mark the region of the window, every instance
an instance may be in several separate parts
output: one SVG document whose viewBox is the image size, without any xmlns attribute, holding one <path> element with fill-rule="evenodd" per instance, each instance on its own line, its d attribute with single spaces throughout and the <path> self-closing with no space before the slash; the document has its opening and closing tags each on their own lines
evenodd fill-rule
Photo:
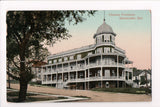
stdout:
<svg viewBox="0 0 160 107">
<path fill-rule="evenodd" d="M 104 42 L 104 35 L 102 35 L 102 42 Z"/>
<path fill-rule="evenodd" d="M 108 39 L 110 39 L 108 34 L 105 38 L 105 39 L 108 43 L 110 40 Z"/>
<path fill-rule="evenodd" d="M 54 60 L 54 63 L 58 62 L 56 61 L 58 60 Z"/>
<path fill-rule="evenodd" d="M 110 52 L 112 52 L 112 48 L 110 48 Z"/>
<path fill-rule="evenodd" d="M 110 35 L 110 42 L 112 42 L 112 35 Z"/>
<path fill-rule="evenodd" d="M 114 70 L 112 70 L 112 76 L 116 76 Z"/>
<path fill-rule="evenodd" d="M 92 55 L 92 52 L 89 52 L 88 55 Z"/>
<path fill-rule="evenodd" d="M 104 49 L 104 53 L 109 53 L 110 52 L 110 48 L 109 47 L 105 47 Z"/>
<path fill-rule="evenodd" d="M 79 54 L 78 56 L 77 54 L 77 59 L 81 59 L 81 54 Z"/>
<path fill-rule="evenodd" d="M 96 37 L 96 39 L 96 44 L 98 41 Z"/>
<path fill-rule="evenodd" d="M 70 56 L 70 60 L 73 60 L 75 58 L 72 56 Z"/>
<path fill-rule="evenodd" d="M 61 59 L 60 57 L 59 62 L 62 62 L 62 58 Z"/>
<path fill-rule="evenodd" d="M 41 75 L 38 75 L 38 79 L 41 79 Z"/>
<path fill-rule="evenodd" d="M 97 53 L 102 53 L 102 48 L 97 48 Z"/>
<path fill-rule="evenodd" d="M 68 57 L 64 57 L 64 61 L 67 61 L 68 59 Z"/>
<path fill-rule="evenodd" d="M 52 62 L 52 60 L 50 60 L 49 63 L 50 65 Z"/>
</svg>

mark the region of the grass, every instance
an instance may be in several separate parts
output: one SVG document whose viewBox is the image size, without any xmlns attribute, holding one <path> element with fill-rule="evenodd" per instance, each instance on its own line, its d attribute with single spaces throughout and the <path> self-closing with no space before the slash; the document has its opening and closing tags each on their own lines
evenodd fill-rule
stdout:
<svg viewBox="0 0 160 107">
<path fill-rule="evenodd" d="M 18 96 L 19 94 L 19 92 L 15 91 L 13 92 L 7 92 L 7 96 Z M 27 92 L 27 96 L 34 96 L 38 94 L 28 93 Z"/>
<path fill-rule="evenodd" d="M 45 95 L 31 93 L 27 93 L 26 100 L 23 102 L 27 102 L 42 101 L 54 100 L 65 99 L 69 99 L 66 97 L 62 97 L 64 96 L 60 97 L 56 97 L 52 96 L 54 97 Z M 7 92 L 7 101 L 10 102 L 20 102 L 18 100 L 18 96 L 19 92 L 15 91 L 10 91 L 12 92 Z M 44 97 L 39 97 L 42 96 Z"/>
<path fill-rule="evenodd" d="M 84 98 L 89 98 L 91 97 L 83 96 L 74 96 L 72 97 Z"/>
<path fill-rule="evenodd" d="M 146 94 L 151 93 L 151 90 L 147 88 L 96 88 L 92 89 L 92 91 L 96 91 L 109 92 L 121 93 L 125 93 L 136 94 Z"/>
<path fill-rule="evenodd" d="M 40 98 L 28 97 L 25 102 L 30 102 L 39 101 L 43 101 L 54 100 L 65 99 L 69 99 L 66 97 L 55 97 L 57 98 L 53 97 L 55 98 L 50 97 Z"/>
<path fill-rule="evenodd" d="M 56 97 L 59 99 L 69 99 L 66 97 Z"/>
</svg>

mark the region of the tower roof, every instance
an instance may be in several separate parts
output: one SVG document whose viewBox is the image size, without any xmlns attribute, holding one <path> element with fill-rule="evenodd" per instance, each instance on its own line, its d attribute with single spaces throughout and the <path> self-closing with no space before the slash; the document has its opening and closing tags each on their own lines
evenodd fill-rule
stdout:
<svg viewBox="0 0 160 107">
<path fill-rule="evenodd" d="M 95 39 L 96 35 L 98 35 L 104 33 L 108 34 L 112 34 L 116 36 L 117 35 L 113 32 L 112 27 L 107 24 L 106 25 L 105 18 L 103 24 L 99 26 L 95 35 L 94 36 Z"/>
<path fill-rule="evenodd" d="M 113 32 L 112 28 L 107 24 L 106 25 L 105 20 L 102 25 L 98 27 L 96 34 L 106 32 Z"/>
</svg>

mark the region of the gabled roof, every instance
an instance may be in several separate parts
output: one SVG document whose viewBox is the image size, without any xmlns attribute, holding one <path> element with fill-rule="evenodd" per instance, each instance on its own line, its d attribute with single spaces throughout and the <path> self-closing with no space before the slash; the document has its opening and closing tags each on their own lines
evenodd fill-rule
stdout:
<svg viewBox="0 0 160 107">
<path fill-rule="evenodd" d="M 138 70 L 135 72 L 133 72 L 133 76 L 137 76 L 143 72 L 144 71 Z"/>
<path fill-rule="evenodd" d="M 135 72 L 133 72 L 133 76 L 137 76 L 141 74 L 143 72 L 148 72 L 146 73 L 150 74 L 152 73 L 147 70 L 138 70 Z"/>
</svg>

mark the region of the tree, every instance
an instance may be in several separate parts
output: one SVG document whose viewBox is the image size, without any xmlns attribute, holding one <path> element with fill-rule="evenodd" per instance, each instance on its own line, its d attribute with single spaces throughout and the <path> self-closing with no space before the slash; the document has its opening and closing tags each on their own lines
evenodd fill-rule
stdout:
<svg viewBox="0 0 160 107">
<path fill-rule="evenodd" d="M 7 72 L 8 75 L 17 80 L 19 80 L 20 84 L 19 99 L 19 101 L 24 101 L 26 98 L 27 87 L 28 83 L 33 77 L 30 67 L 34 60 L 39 58 L 40 60 L 39 53 L 40 55 L 41 51 L 46 50 L 43 46 L 45 44 L 49 45 L 54 44 L 57 40 L 66 39 L 67 39 L 72 36 L 70 35 L 68 30 L 65 26 L 65 23 L 68 22 L 76 25 L 80 22 L 84 21 L 84 16 L 87 15 L 91 16 L 96 12 L 94 11 L 11 11 L 7 12 L 7 58 L 8 62 L 12 63 L 16 69 L 16 74 L 18 71 L 18 75 L 14 75 L 14 73 Z"/>
</svg>

